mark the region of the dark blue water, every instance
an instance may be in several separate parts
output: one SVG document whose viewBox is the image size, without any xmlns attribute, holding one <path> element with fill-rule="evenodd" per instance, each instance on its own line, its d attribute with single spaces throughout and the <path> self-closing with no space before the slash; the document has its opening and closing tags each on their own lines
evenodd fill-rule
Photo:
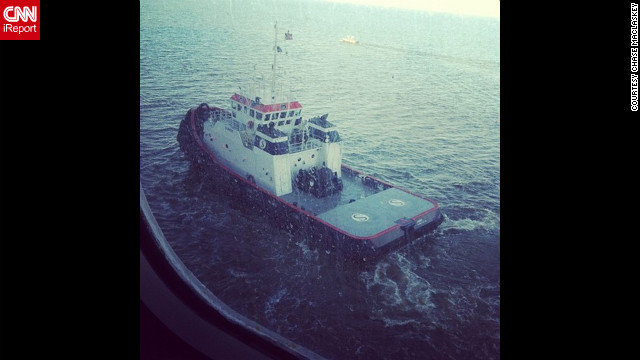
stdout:
<svg viewBox="0 0 640 360">
<path fill-rule="evenodd" d="M 344 359 L 499 359 L 500 347 L 500 20 L 309 1 L 175 1 L 141 1 L 140 38 L 140 179 L 156 217 L 171 245 L 187 266 L 212 292 L 239 312 L 327 358 Z M 329 120 L 340 127 L 345 164 L 416 193 L 423 194 L 439 202 L 445 219 L 438 229 L 364 269 L 336 262 L 331 253 L 310 247 L 304 234 L 289 234 L 270 224 L 268 219 L 251 214 L 212 185 L 211 174 L 200 173 L 185 160 L 176 140 L 178 126 L 188 109 L 201 103 L 226 107 L 230 96 L 241 89 L 268 87 L 268 83 L 255 85 L 260 77 L 270 81 L 275 20 L 281 32 L 278 91 L 303 103 L 305 118 L 329 113 Z M 343 44 L 338 39 L 354 34 L 360 45 Z M 294 41 L 283 41 L 286 30 L 293 32 Z"/>
</svg>

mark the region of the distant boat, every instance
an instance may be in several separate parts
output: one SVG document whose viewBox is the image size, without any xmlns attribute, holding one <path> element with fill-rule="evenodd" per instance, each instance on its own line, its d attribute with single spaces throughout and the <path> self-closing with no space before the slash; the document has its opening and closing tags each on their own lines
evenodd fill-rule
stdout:
<svg viewBox="0 0 640 360">
<path fill-rule="evenodd" d="M 293 39 L 292 35 L 293 37 L 292 33 L 290 33 L 289 29 L 285 34 L 285 40 L 291 40 Z"/>
<path fill-rule="evenodd" d="M 354 36 L 352 34 L 341 39 L 340 41 L 343 42 L 354 44 L 359 44 L 359 41 L 355 40 Z"/>
</svg>

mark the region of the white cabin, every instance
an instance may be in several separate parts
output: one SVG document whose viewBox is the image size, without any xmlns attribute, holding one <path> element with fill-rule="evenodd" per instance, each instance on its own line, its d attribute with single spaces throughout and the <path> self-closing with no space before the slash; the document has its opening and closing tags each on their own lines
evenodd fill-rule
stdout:
<svg viewBox="0 0 640 360">
<path fill-rule="evenodd" d="M 301 169 L 314 174 L 319 170 L 326 167 L 333 173 L 333 178 L 341 179 L 341 168 L 342 148 L 340 137 L 334 125 L 326 120 L 327 115 L 304 120 L 301 115 L 302 105 L 296 101 L 263 105 L 259 97 L 249 98 L 236 93 L 230 99 L 230 110 L 214 111 L 209 120 L 204 122 L 203 141 L 216 155 L 222 163 L 239 175 L 245 177 L 276 196 L 286 195 L 294 191 L 297 177 Z"/>
</svg>

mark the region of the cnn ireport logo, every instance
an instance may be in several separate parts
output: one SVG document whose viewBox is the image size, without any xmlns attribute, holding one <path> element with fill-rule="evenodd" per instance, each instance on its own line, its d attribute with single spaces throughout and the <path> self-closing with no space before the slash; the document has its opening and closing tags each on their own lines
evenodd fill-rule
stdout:
<svg viewBox="0 0 640 360">
<path fill-rule="evenodd" d="M 2 12 L 0 19 L 0 40 L 40 40 L 40 7 L 39 0 L 32 0 L 28 1 L 22 0 L 0 0 L 0 9 Z"/>
</svg>

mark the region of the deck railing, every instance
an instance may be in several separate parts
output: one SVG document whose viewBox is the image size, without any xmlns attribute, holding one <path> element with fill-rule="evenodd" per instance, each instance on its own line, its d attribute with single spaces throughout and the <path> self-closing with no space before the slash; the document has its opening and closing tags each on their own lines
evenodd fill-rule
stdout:
<svg viewBox="0 0 640 360">
<path fill-rule="evenodd" d="M 305 142 L 298 142 L 290 143 L 289 146 L 289 152 L 291 153 L 295 153 L 311 149 L 318 148 L 322 146 L 322 143 L 314 139 L 309 139 Z"/>
</svg>

